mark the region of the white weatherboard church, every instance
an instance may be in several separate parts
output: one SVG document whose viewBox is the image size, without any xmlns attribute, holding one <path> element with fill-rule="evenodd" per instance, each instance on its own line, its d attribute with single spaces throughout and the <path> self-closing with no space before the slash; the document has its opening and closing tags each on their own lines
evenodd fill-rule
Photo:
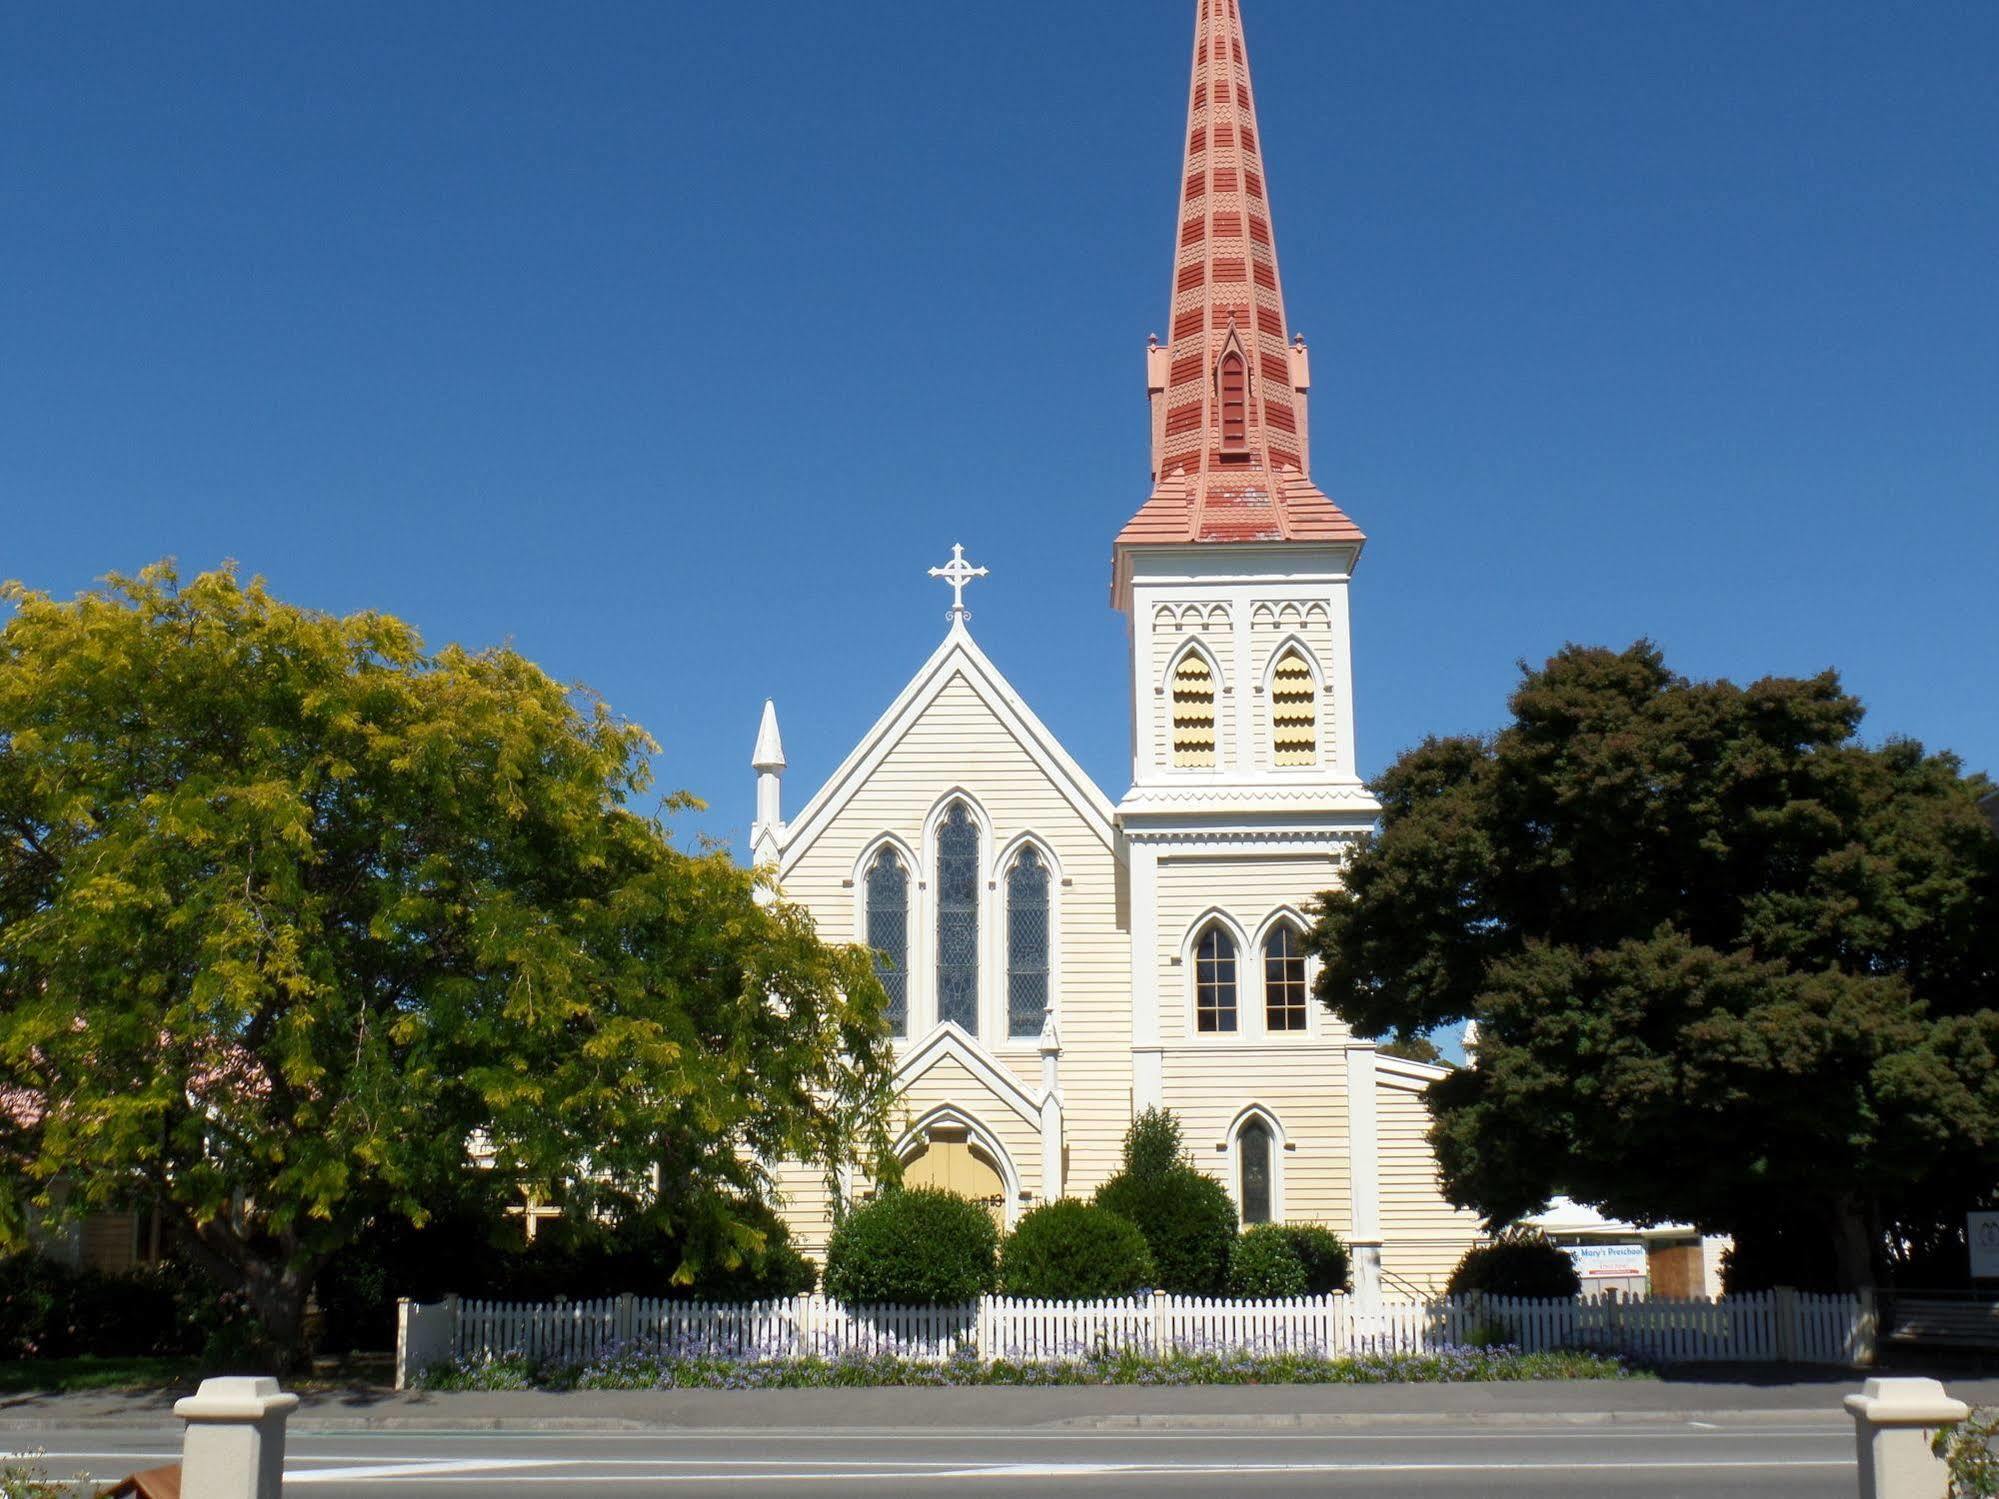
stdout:
<svg viewBox="0 0 1999 1499">
<path fill-rule="evenodd" d="M 782 752 L 774 710 L 767 704 L 753 759 L 759 779 L 751 852 L 828 938 L 875 948 L 893 1009 L 906 1181 L 937 1184 L 990 1204 L 1008 1223 L 1036 1202 L 1089 1195 L 1119 1167 L 1122 1136 L 1136 1111 L 1159 1104 L 1178 1114 L 1197 1163 L 1227 1185 L 1245 1222 L 1320 1222 L 1349 1240 L 1357 1293 L 1437 1291 L 1479 1228 L 1439 1194 L 1422 1090 L 1442 1069 L 1383 1056 L 1314 1004 L 1302 939 L 1316 894 L 1338 883 L 1343 854 L 1379 814 L 1357 774 L 1347 590 L 1365 538 L 1309 478 L 1307 349 L 1288 336 L 1237 0 L 1199 0 L 1168 342 L 1147 349 L 1154 489 L 1114 543 L 1112 595 L 1130 625 L 1133 785 L 1115 805 L 1060 745 L 972 639 L 962 592 L 979 575 L 958 549 L 937 573 L 954 591 L 948 634 L 872 729 L 793 818 L 781 815 Z M 794 1236 L 808 1253 L 823 1253 L 832 1207 L 816 1168 L 780 1170 Z"/>
</svg>

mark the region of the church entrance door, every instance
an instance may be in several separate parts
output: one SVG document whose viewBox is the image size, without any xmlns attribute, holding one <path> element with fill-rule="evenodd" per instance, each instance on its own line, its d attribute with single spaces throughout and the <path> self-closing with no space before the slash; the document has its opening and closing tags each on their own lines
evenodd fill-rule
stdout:
<svg viewBox="0 0 1999 1499">
<path fill-rule="evenodd" d="M 986 1207 L 999 1227 L 1004 1231 L 1005 1185 L 997 1164 L 985 1151 L 970 1141 L 964 1129 L 940 1128 L 931 1130 L 922 1151 L 905 1161 L 903 1175 L 904 1185 L 940 1188 Z"/>
</svg>

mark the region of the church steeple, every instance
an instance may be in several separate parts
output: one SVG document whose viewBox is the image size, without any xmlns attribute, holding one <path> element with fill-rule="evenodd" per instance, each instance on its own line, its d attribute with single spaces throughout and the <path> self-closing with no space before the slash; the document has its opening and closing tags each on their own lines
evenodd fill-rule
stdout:
<svg viewBox="0 0 1999 1499">
<path fill-rule="evenodd" d="M 1148 392 L 1152 406 L 1152 495 L 1116 540 L 1118 593 L 1129 574 L 1128 547 L 1195 543 L 1348 542 L 1358 546 L 1362 533 L 1310 480 L 1307 411 L 1309 367 L 1303 342 L 1289 339 L 1239 0 L 1198 0 L 1167 344 L 1147 349 Z"/>
</svg>

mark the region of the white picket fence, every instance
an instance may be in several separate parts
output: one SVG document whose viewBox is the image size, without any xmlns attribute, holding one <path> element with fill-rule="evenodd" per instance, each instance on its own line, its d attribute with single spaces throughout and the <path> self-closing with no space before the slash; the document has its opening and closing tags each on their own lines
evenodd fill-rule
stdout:
<svg viewBox="0 0 1999 1499">
<path fill-rule="evenodd" d="M 1870 1356 L 1874 1331 L 1872 1299 L 1779 1291 L 1716 1300 L 1656 1298 L 1535 1301 L 1500 1297 L 1366 1302 L 1344 1295 L 1253 1302 L 1153 1295 L 1098 1302 L 1038 1301 L 990 1297 L 959 1307 L 846 1306 L 817 1295 L 756 1303 L 717 1303 L 627 1296 L 537 1305 L 453 1298 L 434 1304 L 400 1303 L 397 1384 L 434 1363 L 523 1355 L 538 1362 L 582 1365 L 624 1350 L 742 1358 L 887 1354 L 938 1360 L 966 1351 L 983 1358 L 1069 1359 L 1100 1351 L 1304 1353 L 1432 1352 L 1499 1337 L 1528 1351 L 1574 1348 L 1620 1351 L 1669 1362 L 1766 1361 L 1853 1365 Z"/>
</svg>

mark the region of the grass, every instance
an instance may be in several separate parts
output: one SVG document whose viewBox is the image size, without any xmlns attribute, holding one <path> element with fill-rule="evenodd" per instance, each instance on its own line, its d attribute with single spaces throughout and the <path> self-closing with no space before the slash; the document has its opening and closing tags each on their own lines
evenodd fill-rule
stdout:
<svg viewBox="0 0 1999 1499">
<path fill-rule="evenodd" d="M 196 1369 L 192 1360 L 178 1357 L 87 1357 L 0 1361 L 0 1393 L 57 1393 L 87 1391 L 146 1391 L 191 1384 Z"/>
</svg>

